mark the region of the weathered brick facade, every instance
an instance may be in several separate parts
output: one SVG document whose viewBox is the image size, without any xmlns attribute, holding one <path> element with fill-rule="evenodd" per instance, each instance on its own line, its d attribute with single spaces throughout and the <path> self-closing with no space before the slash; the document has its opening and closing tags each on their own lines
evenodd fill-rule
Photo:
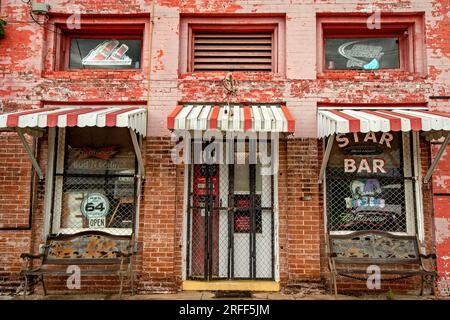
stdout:
<svg viewBox="0 0 450 320">
<path fill-rule="evenodd" d="M 55 48 L 50 44 L 55 31 L 48 27 L 43 27 L 30 19 L 29 7 L 21 1 L 1 1 L 0 18 L 7 21 L 5 38 L 0 40 L 0 107 L 3 112 L 32 109 L 51 104 L 148 104 L 148 132 L 143 148 L 146 177 L 141 193 L 138 236 L 139 252 L 136 259 L 137 287 L 140 292 L 179 291 L 182 280 L 183 206 L 185 166 L 172 164 L 170 153 L 173 144 L 166 126 L 166 117 L 179 102 L 227 102 L 227 96 L 221 82 L 227 72 L 211 72 L 179 73 L 180 58 L 179 31 L 180 20 L 191 15 L 242 16 L 276 16 L 285 18 L 285 74 L 235 72 L 239 90 L 232 101 L 266 103 L 285 102 L 296 121 L 296 134 L 280 141 L 280 171 L 278 175 L 278 210 L 279 273 L 282 286 L 293 285 L 304 281 L 327 282 L 329 274 L 324 245 L 323 191 L 317 180 L 322 157 L 322 140 L 316 139 L 316 111 L 318 104 L 334 104 L 427 105 L 433 110 L 449 111 L 450 59 L 449 28 L 449 2 L 444 0 L 427 1 L 419 0 L 390 1 L 290 0 L 275 1 L 241 0 L 186 1 L 170 0 L 154 0 L 136 0 L 70 1 L 50 0 L 50 20 L 81 12 L 81 23 L 97 18 L 147 19 L 144 35 L 143 68 L 135 71 L 54 71 Z M 342 72 L 323 75 L 317 73 L 316 41 L 319 41 L 315 14 L 343 13 L 367 14 L 371 7 L 379 8 L 382 14 L 423 15 L 425 34 L 418 36 L 426 41 L 425 74 L 404 71 Z M 14 133 L 2 133 L 0 137 L 0 281 L 0 292 L 12 293 L 20 289 L 20 254 L 38 249 L 43 238 L 44 204 L 44 183 L 31 178 L 31 163 Z M 441 294 L 448 295 L 450 284 L 450 240 L 448 204 L 448 167 L 444 159 L 436 171 L 432 185 L 424 185 L 423 189 L 426 244 L 429 250 L 436 250 L 438 256 L 439 286 Z M 109 280 L 84 283 L 82 290 L 110 290 L 117 279 Z M 47 140 L 45 136 L 38 141 L 36 154 L 45 172 L 47 157 Z M 420 146 L 424 173 L 430 161 L 430 146 L 424 141 Z M 365 284 L 343 283 L 342 288 L 365 288 Z M 391 288 L 409 288 L 405 281 Z M 37 15 L 39 23 L 47 23 L 43 15 Z M 311 196 L 311 200 L 301 201 L 302 196 Z M 30 198 L 31 188 L 35 194 Z"/>
</svg>

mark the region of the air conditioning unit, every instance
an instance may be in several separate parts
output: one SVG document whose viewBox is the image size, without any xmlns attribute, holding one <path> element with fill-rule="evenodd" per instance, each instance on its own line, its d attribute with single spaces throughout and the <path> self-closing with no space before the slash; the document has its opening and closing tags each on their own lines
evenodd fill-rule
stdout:
<svg viewBox="0 0 450 320">
<path fill-rule="evenodd" d="M 31 10 L 33 14 L 47 14 L 50 8 L 50 5 L 46 3 L 40 3 L 32 2 Z"/>
</svg>

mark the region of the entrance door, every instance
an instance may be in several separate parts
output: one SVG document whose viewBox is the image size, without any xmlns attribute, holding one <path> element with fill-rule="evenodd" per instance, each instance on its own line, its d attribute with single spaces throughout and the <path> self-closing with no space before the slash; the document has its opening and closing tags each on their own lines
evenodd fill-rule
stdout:
<svg viewBox="0 0 450 320">
<path fill-rule="evenodd" d="M 191 220 L 192 248 L 191 253 L 192 257 L 191 262 L 191 276 L 194 278 L 205 278 L 209 279 L 217 277 L 218 273 L 218 236 L 219 218 L 218 211 L 219 199 L 218 194 L 219 188 L 218 165 L 203 165 L 194 165 L 193 190 L 192 195 Z"/>
<path fill-rule="evenodd" d="M 227 279 L 274 279 L 274 230 L 273 207 L 273 175 L 261 176 L 261 166 L 257 164 L 217 164 L 211 165 L 195 164 L 190 166 L 189 174 L 190 176 L 187 238 L 188 242 L 187 251 L 187 278 L 200 280 Z"/>
</svg>

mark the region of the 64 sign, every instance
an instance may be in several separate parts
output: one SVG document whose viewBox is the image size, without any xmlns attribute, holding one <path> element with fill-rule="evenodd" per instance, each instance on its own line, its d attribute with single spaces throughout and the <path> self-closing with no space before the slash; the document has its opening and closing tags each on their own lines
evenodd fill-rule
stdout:
<svg viewBox="0 0 450 320">
<path fill-rule="evenodd" d="M 106 196 L 100 193 L 89 193 L 83 200 L 81 204 L 81 211 L 84 216 L 89 220 L 89 228 L 101 228 L 106 226 L 106 217 L 109 212 L 109 202 Z"/>
</svg>

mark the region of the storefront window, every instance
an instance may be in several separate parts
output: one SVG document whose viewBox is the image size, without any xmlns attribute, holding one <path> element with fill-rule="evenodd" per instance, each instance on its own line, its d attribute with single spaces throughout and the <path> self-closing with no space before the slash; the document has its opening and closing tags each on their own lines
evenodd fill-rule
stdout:
<svg viewBox="0 0 450 320">
<path fill-rule="evenodd" d="M 134 178 L 136 167 L 135 155 L 129 133 L 126 129 L 118 128 L 67 128 L 65 132 L 60 130 L 57 166 L 55 184 L 55 211 L 57 215 L 55 223 L 57 229 L 69 232 L 74 232 L 86 229 L 97 229 L 114 232 L 120 234 L 129 233 L 133 226 L 135 211 L 135 183 Z"/>
<path fill-rule="evenodd" d="M 409 178 L 405 177 L 405 171 L 402 133 L 368 133 L 342 134 L 337 136 L 330 155 L 326 173 L 326 187 L 327 193 L 326 202 L 329 231 L 379 230 L 395 232 L 406 232 L 407 222 L 407 203 L 405 193 L 413 193 L 408 187 L 411 182 Z"/>
<path fill-rule="evenodd" d="M 124 69 L 139 69 L 141 66 L 141 57 L 142 39 L 136 39 L 90 38 L 71 38 L 70 45 L 70 50 L 69 69 L 97 68 Z"/>
<path fill-rule="evenodd" d="M 325 38 L 325 66 L 327 70 L 335 70 L 358 69 L 370 70 L 385 69 L 400 69 L 400 59 L 399 40 L 396 38 Z"/>
</svg>

